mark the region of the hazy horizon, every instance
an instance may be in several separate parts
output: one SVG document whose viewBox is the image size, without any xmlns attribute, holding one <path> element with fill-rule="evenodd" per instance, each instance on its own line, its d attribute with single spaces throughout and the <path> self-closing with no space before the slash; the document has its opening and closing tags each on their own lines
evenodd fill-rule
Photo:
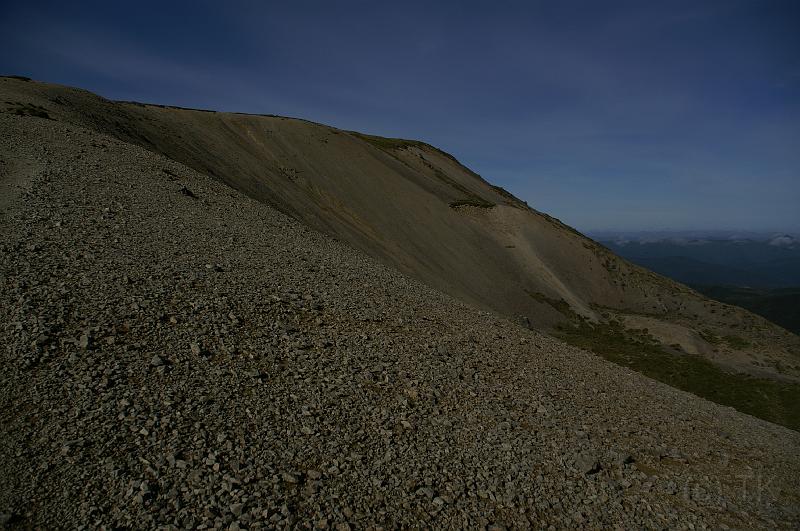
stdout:
<svg viewBox="0 0 800 531">
<path fill-rule="evenodd" d="M 669 235 L 701 235 L 707 237 L 716 237 L 725 238 L 730 236 L 739 235 L 743 237 L 763 238 L 767 238 L 779 235 L 786 234 L 791 236 L 800 237 L 800 229 L 794 228 L 780 228 L 760 230 L 717 228 L 697 228 L 685 229 L 663 228 L 641 229 L 588 229 L 580 231 L 587 235 L 610 234 L 618 234 L 623 235 L 627 234 L 648 235 L 658 234 Z"/>
<path fill-rule="evenodd" d="M 270 5 L 241 2 L 224 11 L 211 2 L 138 4 L 136 9 L 96 1 L 73 5 L 45 2 L 7 6 L 0 27 L 0 44 L 9 52 L 0 57 L 0 71 L 92 90 L 108 98 L 231 111 L 293 116 L 367 133 L 424 140 L 449 152 L 490 181 L 583 232 L 615 230 L 713 230 L 800 231 L 800 65 L 800 8 L 791 2 L 679 2 L 661 6 L 619 1 L 611 3 L 514 4 L 498 10 L 467 3 L 428 5 L 422 17 L 412 4 L 389 6 L 358 3 Z"/>
</svg>

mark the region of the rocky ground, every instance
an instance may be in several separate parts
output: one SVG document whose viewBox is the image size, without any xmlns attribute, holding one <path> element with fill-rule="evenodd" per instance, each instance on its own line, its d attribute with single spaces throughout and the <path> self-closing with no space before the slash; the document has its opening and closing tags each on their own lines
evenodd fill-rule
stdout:
<svg viewBox="0 0 800 531">
<path fill-rule="evenodd" d="M 11 527 L 247 528 L 306 527 L 346 529 L 391 527 L 792 528 L 800 524 L 800 434 L 691 396 L 440 294 L 279 213 L 177 163 L 123 142 L 39 117 L 0 115 L 0 478 L 0 522 Z"/>
</svg>

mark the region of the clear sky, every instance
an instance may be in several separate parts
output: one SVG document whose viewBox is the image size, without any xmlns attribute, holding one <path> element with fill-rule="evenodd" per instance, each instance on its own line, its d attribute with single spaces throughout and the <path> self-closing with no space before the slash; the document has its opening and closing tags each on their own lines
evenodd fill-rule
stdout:
<svg viewBox="0 0 800 531">
<path fill-rule="evenodd" d="M 224 110 L 289 115 L 379 135 L 423 139 L 450 152 L 494 183 L 581 230 L 702 229 L 800 230 L 800 1 L 689 1 L 365 2 L 240 2 L 114 2 L 6 2 L 0 4 L 0 72 L 82 87 L 110 98 Z"/>
</svg>

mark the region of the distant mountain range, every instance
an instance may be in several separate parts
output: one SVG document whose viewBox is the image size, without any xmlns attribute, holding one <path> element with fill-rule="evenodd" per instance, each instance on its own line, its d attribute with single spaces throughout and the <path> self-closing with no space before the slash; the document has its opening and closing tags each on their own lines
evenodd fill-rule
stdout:
<svg viewBox="0 0 800 531">
<path fill-rule="evenodd" d="M 718 285 L 767 289 L 800 286 L 800 239 L 798 235 L 782 233 L 772 234 L 742 233 L 643 233 L 597 233 L 592 236 L 617 254 L 633 262 L 659 273 L 689 285 Z"/>
</svg>

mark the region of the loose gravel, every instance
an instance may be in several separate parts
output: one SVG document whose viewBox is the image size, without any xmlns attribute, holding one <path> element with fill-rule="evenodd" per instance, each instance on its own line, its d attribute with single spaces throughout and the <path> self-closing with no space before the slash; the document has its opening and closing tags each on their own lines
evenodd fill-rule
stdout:
<svg viewBox="0 0 800 531">
<path fill-rule="evenodd" d="M 201 529 L 434 527 L 439 528 L 791 528 L 799 525 L 800 434 L 689 395 L 443 295 L 201 174 L 140 148 L 89 131 L 37 117 L 0 115 L 0 438 L 0 525 L 15 528 L 130 528 Z"/>
</svg>

